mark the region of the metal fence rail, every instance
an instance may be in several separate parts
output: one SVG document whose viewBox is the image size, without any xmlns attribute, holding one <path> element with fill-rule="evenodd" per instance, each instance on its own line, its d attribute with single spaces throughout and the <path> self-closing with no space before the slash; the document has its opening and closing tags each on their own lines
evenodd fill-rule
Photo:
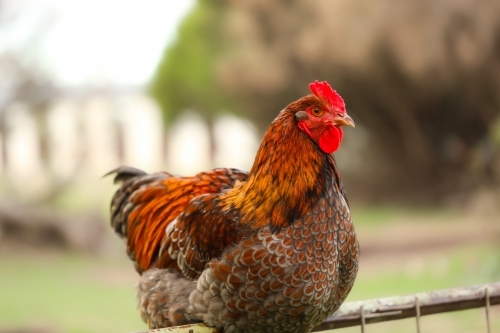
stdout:
<svg viewBox="0 0 500 333">
<path fill-rule="evenodd" d="M 415 317 L 417 321 L 417 330 L 419 331 L 419 322 L 420 316 L 454 311 L 485 307 L 485 317 L 488 327 L 490 327 L 489 306 L 500 304 L 500 282 L 495 283 L 420 293 L 412 295 L 390 297 L 364 301 L 352 302 L 343 304 L 337 312 L 313 330 L 318 331 L 361 325 L 363 330 L 365 324 Z"/>
<path fill-rule="evenodd" d="M 490 307 L 500 304 L 500 282 L 495 283 L 421 293 L 410 295 L 382 298 L 371 300 L 344 303 L 338 311 L 313 330 L 315 332 L 353 326 L 361 326 L 361 332 L 365 333 L 365 325 L 367 324 L 402 319 L 412 317 L 416 317 L 417 332 L 420 332 L 420 317 L 426 315 L 485 307 L 485 319 L 487 323 L 487 332 L 491 333 L 490 314 Z M 216 331 L 201 324 L 197 324 L 146 331 L 141 333 L 157 333 L 161 332 L 180 333 L 216 333 Z"/>
</svg>

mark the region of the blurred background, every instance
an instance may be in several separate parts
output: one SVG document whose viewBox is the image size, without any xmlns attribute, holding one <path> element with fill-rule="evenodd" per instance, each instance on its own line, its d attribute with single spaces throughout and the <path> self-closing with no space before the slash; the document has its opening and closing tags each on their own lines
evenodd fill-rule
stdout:
<svg viewBox="0 0 500 333">
<path fill-rule="evenodd" d="M 165 170 L 188 175 L 213 167 L 235 167 L 249 170 L 261 138 L 270 122 L 285 105 L 308 93 L 308 84 L 316 79 L 326 80 L 344 97 L 349 114 L 356 120 L 356 129 L 347 129 L 337 159 L 349 198 L 362 251 L 359 275 L 348 301 L 500 281 L 500 0 L 328 1 L 253 1 L 71 0 L 0 0 L 0 300 L 0 332 L 132 332 L 146 329 L 136 308 L 134 284 L 139 279 L 121 244 L 108 227 L 110 199 L 116 187 L 104 174 L 122 163 L 151 172 Z M 484 309 L 422 318 L 422 332 L 485 332 Z M 415 331 L 414 319 L 370 325 L 369 332 Z M 493 328 L 500 331 L 500 308 L 492 307 Z M 358 332 L 358 327 L 338 332 Z"/>
</svg>

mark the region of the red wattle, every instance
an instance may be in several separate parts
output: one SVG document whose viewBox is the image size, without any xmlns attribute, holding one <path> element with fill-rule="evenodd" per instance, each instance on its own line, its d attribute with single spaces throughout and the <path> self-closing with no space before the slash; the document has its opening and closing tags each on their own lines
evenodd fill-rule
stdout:
<svg viewBox="0 0 500 333">
<path fill-rule="evenodd" d="M 331 126 L 321 134 L 319 138 L 318 143 L 323 152 L 330 154 L 336 151 L 339 147 L 343 137 L 343 133 L 342 129 L 334 126 Z"/>
</svg>

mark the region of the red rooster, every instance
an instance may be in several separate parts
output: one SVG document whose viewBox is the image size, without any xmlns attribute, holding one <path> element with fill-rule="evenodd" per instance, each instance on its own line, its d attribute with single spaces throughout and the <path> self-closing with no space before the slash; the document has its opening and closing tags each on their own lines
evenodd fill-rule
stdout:
<svg viewBox="0 0 500 333">
<path fill-rule="evenodd" d="M 142 274 L 137 293 L 142 318 L 151 329 L 200 322 L 226 333 L 288 332 L 307 333 L 337 310 L 350 291 L 358 269 L 359 249 L 347 202 L 333 155 L 340 145 L 343 135 L 341 125 L 355 126 L 353 120 L 347 115 L 343 99 L 325 82 L 316 81 L 310 85 L 312 93 L 288 105 L 271 124 L 260 146 L 250 173 L 232 169 L 217 169 L 190 177 L 175 176 L 168 173 L 147 174 L 137 169 L 122 167 L 110 172 L 116 174 L 115 182 L 123 182 L 111 202 L 111 224 L 118 235 L 126 240 L 128 255 L 135 263 L 137 271 Z"/>
</svg>

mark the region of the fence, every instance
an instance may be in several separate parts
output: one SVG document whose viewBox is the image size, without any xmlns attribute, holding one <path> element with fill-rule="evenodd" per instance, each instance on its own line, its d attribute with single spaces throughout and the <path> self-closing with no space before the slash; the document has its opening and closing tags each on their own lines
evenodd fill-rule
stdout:
<svg viewBox="0 0 500 333">
<path fill-rule="evenodd" d="M 390 297 L 371 300 L 344 303 L 338 311 L 313 330 L 315 332 L 354 326 L 361 326 L 361 332 L 365 333 L 367 324 L 401 319 L 415 317 L 417 333 L 420 333 L 420 316 L 484 307 L 487 332 L 491 333 L 490 306 L 500 305 L 500 281 L 495 283 L 420 293 L 412 295 Z M 181 333 L 217 333 L 217 330 L 199 324 L 145 331 L 137 333 L 158 333 L 162 332 Z"/>
</svg>

